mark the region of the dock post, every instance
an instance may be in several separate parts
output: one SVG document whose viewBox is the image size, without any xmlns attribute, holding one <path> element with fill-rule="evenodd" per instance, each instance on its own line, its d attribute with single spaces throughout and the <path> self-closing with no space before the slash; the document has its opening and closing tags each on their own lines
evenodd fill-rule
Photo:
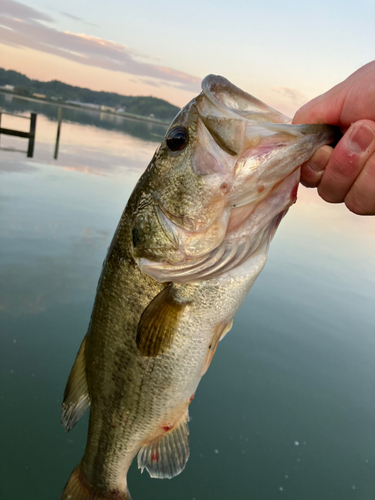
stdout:
<svg viewBox="0 0 375 500">
<path fill-rule="evenodd" d="M 37 114 L 35 113 L 31 113 L 30 122 L 29 142 L 28 144 L 27 157 L 33 157 L 35 139 L 36 121 Z"/>
<path fill-rule="evenodd" d="M 62 109 L 60 106 L 58 109 L 58 124 L 56 140 L 54 155 L 54 159 L 57 160 L 58 156 L 59 142 L 60 137 L 60 133 L 62 118 Z"/>
</svg>

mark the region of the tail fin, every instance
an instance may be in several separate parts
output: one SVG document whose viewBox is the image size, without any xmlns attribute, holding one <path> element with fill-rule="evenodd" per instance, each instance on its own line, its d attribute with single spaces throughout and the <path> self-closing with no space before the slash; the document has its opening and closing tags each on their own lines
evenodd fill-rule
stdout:
<svg viewBox="0 0 375 500">
<path fill-rule="evenodd" d="M 110 491 L 98 491 L 89 484 L 83 476 L 80 470 L 79 466 L 77 466 L 72 473 L 65 487 L 60 500 L 131 500 L 130 494 L 127 490 L 125 491 L 114 490 Z"/>
</svg>

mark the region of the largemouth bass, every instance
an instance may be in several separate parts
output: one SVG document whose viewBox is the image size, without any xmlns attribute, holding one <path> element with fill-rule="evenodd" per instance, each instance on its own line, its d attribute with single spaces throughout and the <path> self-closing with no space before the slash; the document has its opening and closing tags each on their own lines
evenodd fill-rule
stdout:
<svg viewBox="0 0 375 500">
<path fill-rule="evenodd" d="M 62 419 L 65 430 L 71 430 L 91 403 L 87 445 L 83 458 L 72 474 L 62 495 L 62 500 L 129 500 L 126 473 L 138 453 L 138 467 L 156 478 L 172 478 L 183 470 L 189 456 L 188 409 L 201 378 L 208 368 L 219 342 L 230 329 L 235 315 L 265 263 L 270 243 L 281 220 L 296 199 L 299 177 L 299 166 L 313 155 L 317 148 L 334 140 L 335 129 L 324 125 L 289 125 L 286 117 L 233 85 L 223 77 L 210 75 L 203 80 L 202 93 L 185 106 L 173 121 L 147 169 L 138 182 L 123 213 L 109 249 L 99 282 L 90 324 L 69 377 L 64 396 Z"/>
</svg>

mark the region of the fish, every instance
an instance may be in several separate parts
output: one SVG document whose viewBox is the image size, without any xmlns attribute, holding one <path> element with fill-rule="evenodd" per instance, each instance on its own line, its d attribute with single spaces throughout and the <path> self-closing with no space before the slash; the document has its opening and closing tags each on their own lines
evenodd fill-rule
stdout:
<svg viewBox="0 0 375 500">
<path fill-rule="evenodd" d="M 83 458 L 73 471 L 61 496 L 61 500 L 130 500 L 126 474 L 136 454 L 139 468 L 154 478 L 171 478 L 183 472 L 189 456 L 189 408 L 201 379 L 207 370 L 219 343 L 231 329 L 234 317 L 265 264 L 271 241 L 282 219 L 296 200 L 301 164 L 308 160 L 318 148 L 335 140 L 337 129 L 327 125 L 290 125 L 290 119 L 239 88 L 221 76 L 209 75 L 202 81 L 202 92 L 188 103 L 177 115 L 131 195 L 120 220 L 107 254 L 99 281 L 90 322 L 67 382 L 62 407 L 62 424 L 68 432 L 90 406 L 88 438 Z"/>
</svg>

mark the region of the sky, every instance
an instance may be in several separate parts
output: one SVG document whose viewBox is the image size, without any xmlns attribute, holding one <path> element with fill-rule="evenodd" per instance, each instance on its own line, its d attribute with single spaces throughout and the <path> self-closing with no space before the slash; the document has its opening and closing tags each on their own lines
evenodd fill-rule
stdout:
<svg viewBox="0 0 375 500">
<path fill-rule="evenodd" d="M 361 66 L 375 58 L 375 0 L 316 0 L 312 2 L 264 0 L 255 2 L 240 0 L 137 0 L 108 0 L 104 2 L 95 0 L 65 0 L 62 4 L 46 0 L 23 1 L 0 0 L 0 67 L 16 70 L 32 78 L 46 81 L 56 79 L 72 85 L 130 95 L 150 95 L 162 98 L 181 107 L 200 92 L 200 81 L 209 73 L 220 74 L 269 105 L 290 116 L 304 103 L 340 82 Z"/>
</svg>

